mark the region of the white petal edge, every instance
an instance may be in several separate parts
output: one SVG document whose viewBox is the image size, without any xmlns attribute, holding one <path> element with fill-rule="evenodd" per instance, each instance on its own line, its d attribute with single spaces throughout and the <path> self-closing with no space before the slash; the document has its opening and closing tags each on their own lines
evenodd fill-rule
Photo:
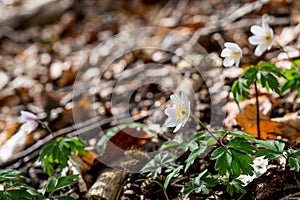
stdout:
<svg viewBox="0 0 300 200">
<path fill-rule="evenodd" d="M 229 67 L 233 66 L 234 62 L 235 62 L 234 59 L 231 58 L 231 57 L 227 57 L 223 60 L 223 64 L 225 67 Z"/>
<path fill-rule="evenodd" d="M 170 98 L 173 103 L 173 104 L 178 105 L 180 105 L 180 99 L 178 95 L 176 94 L 174 94 L 170 96 Z"/>
<path fill-rule="evenodd" d="M 254 25 L 250 27 L 250 30 L 252 34 L 260 36 L 265 34 L 265 32 L 262 27 L 257 25 Z"/>
<path fill-rule="evenodd" d="M 254 36 L 249 37 L 248 39 L 249 43 L 253 45 L 257 45 L 261 43 L 262 41 L 261 37 L 259 36 L 254 35 Z"/>
<path fill-rule="evenodd" d="M 227 42 L 223 45 L 226 47 L 230 49 L 235 52 L 241 52 L 241 48 L 239 47 L 240 46 L 235 43 L 229 42 Z"/>
<path fill-rule="evenodd" d="M 232 51 L 233 50 L 231 50 L 227 48 L 226 48 L 224 49 L 223 49 L 221 53 L 221 57 L 225 57 L 230 56 L 230 55 Z"/>
<path fill-rule="evenodd" d="M 255 56 L 259 57 L 260 56 L 266 51 L 267 47 L 268 46 L 262 45 L 258 45 L 255 50 L 254 55 L 255 53 Z"/>
<path fill-rule="evenodd" d="M 176 110 L 175 106 L 174 106 L 170 108 L 166 108 L 164 112 L 167 116 L 175 115 Z"/>
</svg>

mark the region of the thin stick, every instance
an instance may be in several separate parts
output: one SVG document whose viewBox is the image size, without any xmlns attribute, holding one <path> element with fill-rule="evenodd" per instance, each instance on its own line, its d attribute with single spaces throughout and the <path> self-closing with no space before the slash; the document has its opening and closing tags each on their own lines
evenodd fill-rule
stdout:
<svg viewBox="0 0 300 200">
<path fill-rule="evenodd" d="M 259 109 L 259 105 L 258 92 L 257 85 L 257 81 L 254 82 L 255 89 L 256 105 L 256 115 L 257 129 L 257 133 L 258 135 L 257 136 L 259 140 L 261 138 L 260 127 L 260 120 Z"/>
<path fill-rule="evenodd" d="M 100 120 L 96 117 L 86 121 L 78 123 L 72 126 L 61 129 L 47 136 L 41 140 L 40 140 L 30 147 L 20 152 L 15 155 L 9 160 L 0 164 L 0 168 L 4 168 L 11 165 L 15 163 L 19 160 L 29 155 L 43 147 L 46 143 L 50 141 L 59 137 L 67 135 L 72 136 L 78 136 L 99 127 L 99 126 L 103 126 L 109 124 L 116 125 L 113 123 L 114 119 L 113 117 Z M 150 111 L 142 115 L 130 118 L 126 118 L 119 121 L 119 123 L 124 123 L 132 121 L 137 121 L 142 119 L 150 115 L 153 111 L 151 109 Z M 78 128 L 76 131 L 76 127 Z"/>
</svg>

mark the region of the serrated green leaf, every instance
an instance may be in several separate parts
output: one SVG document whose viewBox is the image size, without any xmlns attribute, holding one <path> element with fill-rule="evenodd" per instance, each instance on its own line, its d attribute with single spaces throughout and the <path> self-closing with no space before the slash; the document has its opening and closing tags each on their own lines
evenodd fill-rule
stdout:
<svg viewBox="0 0 300 200">
<path fill-rule="evenodd" d="M 257 144 L 256 145 L 259 149 L 256 153 L 257 156 L 264 156 L 268 159 L 271 160 L 278 157 L 282 155 L 284 150 L 285 144 L 281 142 L 272 140 L 264 140 L 266 141 L 260 140 L 256 140 Z"/>
<path fill-rule="evenodd" d="M 84 144 L 82 140 L 80 138 L 76 137 L 71 137 L 73 138 L 67 137 L 60 137 L 55 139 L 55 141 L 53 140 L 47 143 L 42 149 L 40 153 L 39 159 L 42 163 L 43 167 L 49 176 L 52 176 L 54 170 L 53 165 L 54 164 L 59 164 L 60 167 L 64 167 L 67 166 L 67 163 L 71 154 L 81 153 L 82 155 L 86 155 L 86 153 L 84 149 Z"/>
<path fill-rule="evenodd" d="M 186 184 L 184 186 L 181 190 L 181 192 L 183 195 L 183 197 L 184 199 L 188 197 L 190 193 L 191 194 L 193 192 L 195 187 L 193 182 L 191 181 Z"/>
<path fill-rule="evenodd" d="M 229 145 L 229 147 L 242 152 L 249 154 L 253 154 L 255 149 L 255 147 L 249 142 L 244 139 L 244 138 L 237 137 L 233 139 L 229 142 L 228 147 Z"/>
<path fill-rule="evenodd" d="M 236 137 L 245 138 L 243 139 L 250 140 L 256 140 L 255 136 L 252 135 L 243 131 L 229 131 L 228 133 L 235 136 Z"/>
<path fill-rule="evenodd" d="M 206 150 L 207 146 L 203 145 L 200 145 L 200 147 L 193 150 L 189 155 L 186 161 L 186 165 L 184 171 L 186 172 L 190 166 L 194 163 L 195 159 L 197 158 Z"/>
<path fill-rule="evenodd" d="M 260 148 L 271 150 L 275 152 L 282 153 L 283 153 L 285 145 L 285 143 L 277 141 L 278 140 L 256 140 L 256 145 L 259 149 Z"/>
<path fill-rule="evenodd" d="M 71 175 L 67 176 L 59 177 L 57 181 L 54 189 L 53 192 L 60 190 L 65 187 L 70 186 L 76 183 L 77 183 L 78 177 L 78 175 Z"/>
<path fill-rule="evenodd" d="M 228 150 L 224 147 L 219 147 L 213 151 L 211 155 L 211 160 L 214 160 L 220 157 L 221 155 L 227 151 Z"/>
<path fill-rule="evenodd" d="M 217 180 L 213 178 L 210 177 L 210 174 L 206 168 L 205 170 L 201 172 L 198 176 L 194 178 L 186 184 L 185 185 L 182 189 L 181 191 L 183 194 L 183 198 L 186 198 L 189 194 L 193 192 L 197 193 L 204 192 L 202 193 L 207 194 L 210 192 L 210 188 L 215 186 L 217 182 Z"/>
<path fill-rule="evenodd" d="M 182 168 L 183 170 L 183 165 L 179 165 L 176 169 L 175 167 L 172 172 L 168 174 L 165 180 L 164 185 L 164 189 L 166 189 L 170 182 L 173 177 L 178 174 L 181 170 Z"/>
<path fill-rule="evenodd" d="M 235 193 L 246 193 L 246 191 L 241 181 L 237 179 L 235 179 L 231 181 L 227 184 L 226 189 L 226 190 L 231 196 Z"/>
<path fill-rule="evenodd" d="M 253 160 L 246 154 L 242 152 L 240 152 L 234 149 L 232 149 L 230 150 L 232 157 L 232 162 L 231 167 L 235 177 L 238 177 L 240 174 L 253 175 L 253 170 L 254 170 L 252 166 L 253 162 Z"/>
<path fill-rule="evenodd" d="M 215 160 L 214 159 L 215 157 L 216 161 L 215 166 L 215 170 L 219 172 L 220 175 L 224 176 L 228 171 L 229 173 L 231 172 L 232 156 L 228 150 L 224 147 L 219 147 L 221 152 L 218 156 L 213 156 L 212 154 L 211 159 Z M 214 150 L 213 154 L 215 152 Z"/>
<path fill-rule="evenodd" d="M 289 164 L 291 169 L 297 171 L 295 172 L 299 172 L 300 168 L 300 158 L 299 157 L 295 158 L 297 157 L 290 157 L 289 160 Z"/>
</svg>

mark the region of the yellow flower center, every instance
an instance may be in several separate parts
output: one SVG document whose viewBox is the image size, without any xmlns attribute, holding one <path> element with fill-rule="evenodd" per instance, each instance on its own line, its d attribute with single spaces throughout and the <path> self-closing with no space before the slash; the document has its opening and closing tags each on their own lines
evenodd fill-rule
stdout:
<svg viewBox="0 0 300 200">
<path fill-rule="evenodd" d="M 265 37 L 264 40 L 265 38 L 264 43 L 266 45 L 270 43 L 272 39 L 270 32 L 267 32 Z"/>
<path fill-rule="evenodd" d="M 187 113 L 186 109 L 184 105 L 177 105 L 176 108 L 175 116 L 177 121 L 181 121 L 182 119 Z"/>
<path fill-rule="evenodd" d="M 240 56 L 240 52 L 236 52 L 232 51 L 230 55 L 231 57 L 235 59 L 239 57 Z"/>
</svg>

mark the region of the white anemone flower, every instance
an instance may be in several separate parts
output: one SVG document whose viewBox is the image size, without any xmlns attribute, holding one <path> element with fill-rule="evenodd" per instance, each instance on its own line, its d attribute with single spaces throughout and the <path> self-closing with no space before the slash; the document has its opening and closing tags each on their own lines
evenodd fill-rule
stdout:
<svg viewBox="0 0 300 200">
<path fill-rule="evenodd" d="M 254 25 L 251 26 L 250 30 L 254 35 L 248 38 L 249 42 L 249 43 L 253 45 L 257 45 L 257 46 L 254 53 L 257 56 L 261 56 L 266 50 L 270 50 L 271 49 L 274 38 L 274 34 L 272 28 L 270 28 L 268 22 L 263 17 L 262 22 L 262 26 Z"/>
<path fill-rule="evenodd" d="M 235 43 L 230 42 L 226 42 L 225 44 L 224 42 L 225 49 L 223 49 L 221 53 L 221 57 L 225 57 L 225 59 L 223 61 L 223 65 L 226 67 L 230 67 L 234 65 L 234 63 L 237 68 L 239 66 L 240 60 L 242 56 L 242 51 L 240 47 Z"/>
<path fill-rule="evenodd" d="M 267 172 L 268 166 L 268 159 L 265 159 L 264 156 L 260 156 L 260 157 L 255 158 L 252 165 L 254 170 L 253 172 L 254 172 L 252 176 L 248 175 L 243 175 L 245 174 L 240 175 L 237 179 L 238 179 L 243 182 L 244 187 L 245 186 L 252 182 L 254 179 L 259 177 L 265 173 Z"/>
<path fill-rule="evenodd" d="M 26 133 L 28 133 L 34 130 L 38 125 L 38 119 L 36 115 L 30 112 L 26 111 L 22 111 L 20 112 L 21 114 L 21 119 L 27 123 L 24 123 L 20 128 L 20 130 Z"/>
<path fill-rule="evenodd" d="M 171 95 L 170 97 L 171 101 L 172 99 L 173 105 L 171 108 L 167 108 L 165 109 L 165 113 L 168 117 L 168 119 L 165 123 L 165 126 L 170 127 L 176 127 L 173 132 L 176 132 L 185 125 L 189 118 L 190 114 L 190 103 L 185 93 L 183 92 L 182 91 L 180 96 L 176 94 Z"/>
</svg>

